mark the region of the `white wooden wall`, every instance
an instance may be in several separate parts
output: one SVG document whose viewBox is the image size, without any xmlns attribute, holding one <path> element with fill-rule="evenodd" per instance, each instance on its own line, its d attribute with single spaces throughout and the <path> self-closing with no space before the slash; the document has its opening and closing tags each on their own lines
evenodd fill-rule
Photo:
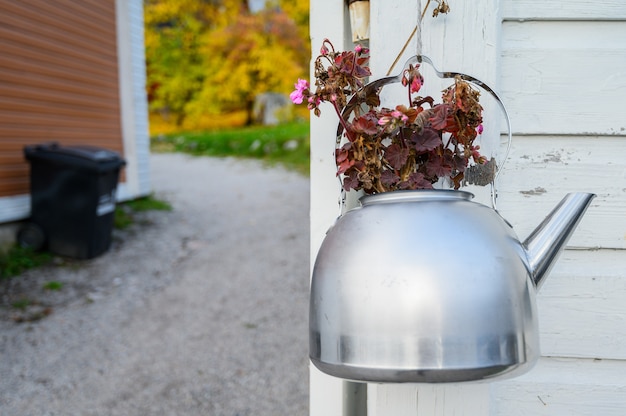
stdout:
<svg viewBox="0 0 626 416">
<path fill-rule="evenodd" d="M 620 0 L 587 1 L 583 0 L 449 0 L 452 13 L 433 19 L 426 16 L 422 29 L 423 53 L 431 57 L 440 69 L 469 73 L 485 81 L 499 90 L 508 107 L 514 131 L 513 147 L 499 183 L 498 207 L 523 239 L 568 191 L 588 191 L 598 195 L 538 296 L 542 357 L 537 366 L 523 377 L 491 383 L 444 385 L 368 385 L 368 416 L 439 415 L 495 416 L 580 415 L 624 416 L 626 412 L 626 98 L 626 1 Z M 337 215 L 338 183 L 334 175 L 332 149 L 337 121 L 330 110 L 320 118 L 313 117 L 311 127 L 311 258 L 313 262 L 325 233 Z M 373 79 L 383 77 L 418 20 L 420 0 L 371 0 L 371 40 Z M 311 0 L 311 38 L 314 57 L 326 36 L 338 47 L 351 48 L 347 15 L 342 0 Z M 342 382 L 311 368 L 311 416 L 342 416 Z M 416 52 L 415 40 L 397 65 Z"/>
<path fill-rule="evenodd" d="M 491 415 L 626 415 L 626 250 L 626 161 L 621 157 L 626 151 L 626 4 L 623 0 L 594 2 L 582 1 L 532 1 L 508 0 L 502 2 L 502 50 L 500 68 L 501 89 L 509 105 L 515 125 L 515 137 L 508 170 L 502 176 L 501 211 L 516 227 L 520 235 L 526 236 L 533 224 L 532 213 L 544 214 L 564 193 L 577 190 L 593 192 L 598 195 L 569 244 L 573 248 L 564 253 L 538 297 L 542 358 L 536 368 L 522 378 L 492 385 Z"/>
<path fill-rule="evenodd" d="M 125 169 L 126 181 L 119 186 L 117 200 L 126 200 L 148 195 L 152 190 L 150 176 L 150 142 L 148 120 L 148 106 L 146 88 L 146 71 L 144 37 L 143 4 L 140 0 L 116 0 L 117 36 L 119 67 L 120 93 L 122 134 L 124 146 L 124 157 L 127 162 Z"/>
</svg>

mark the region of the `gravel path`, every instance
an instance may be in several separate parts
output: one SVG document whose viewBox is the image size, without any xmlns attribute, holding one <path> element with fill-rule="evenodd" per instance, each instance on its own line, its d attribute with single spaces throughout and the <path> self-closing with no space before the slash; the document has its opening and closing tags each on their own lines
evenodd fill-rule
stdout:
<svg viewBox="0 0 626 416">
<path fill-rule="evenodd" d="M 308 414 L 307 308 L 309 264 L 309 179 L 277 168 L 266 169 L 256 162 L 192 157 L 180 154 L 155 154 L 152 158 L 152 180 L 156 198 L 170 201 L 174 211 L 145 213 L 129 231 L 115 233 L 111 250 L 96 259 L 84 261 L 58 260 L 56 265 L 31 271 L 16 279 L 0 282 L 0 416 L 86 415 L 120 415 L 303 416 Z M 59 291 L 43 290 L 44 282 L 58 281 L 64 285 Z M 9 306 L 22 298 L 32 304 L 23 312 Z"/>
</svg>

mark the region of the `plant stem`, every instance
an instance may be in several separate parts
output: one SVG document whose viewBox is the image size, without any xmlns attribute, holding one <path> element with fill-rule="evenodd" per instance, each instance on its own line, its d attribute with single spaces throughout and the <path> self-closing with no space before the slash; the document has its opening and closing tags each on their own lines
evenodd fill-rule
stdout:
<svg viewBox="0 0 626 416">
<path fill-rule="evenodd" d="M 426 11 L 427 10 L 429 5 L 431 1 L 432 0 L 428 0 L 426 6 L 425 6 L 421 15 L 420 22 L 420 24 L 423 19 L 425 15 Z"/>
<path fill-rule="evenodd" d="M 422 12 L 418 23 L 413 30 L 409 36 L 401 50 L 388 70 L 386 74 L 388 77 L 391 73 L 391 72 L 404 52 L 408 46 L 410 41 L 415 35 L 417 33 L 418 27 L 422 22 L 426 12 L 430 4 L 431 0 L 428 0 L 427 3 Z M 418 46 L 417 54 L 421 56 L 421 47 Z M 418 40 L 418 44 L 421 45 L 419 38 Z"/>
<path fill-rule="evenodd" d="M 341 113 L 335 101 L 332 101 L 333 106 L 337 114 L 340 123 L 344 129 L 345 132 L 350 142 L 354 142 L 354 138 L 351 131 L 343 118 Z"/>
</svg>

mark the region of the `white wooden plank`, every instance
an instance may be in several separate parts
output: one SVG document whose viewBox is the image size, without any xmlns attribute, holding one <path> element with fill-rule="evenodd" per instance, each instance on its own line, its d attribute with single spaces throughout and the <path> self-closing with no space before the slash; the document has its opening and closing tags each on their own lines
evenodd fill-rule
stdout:
<svg viewBox="0 0 626 416">
<path fill-rule="evenodd" d="M 310 386 L 310 395 L 309 416 L 343 416 L 343 395 L 342 386 L 343 380 L 329 376 L 321 372 L 311 364 L 310 367 L 310 376 L 309 380 Z"/>
<path fill-rule="evenodd" d="M 490 386 L 486 383 L 466 383 L 460 384 L 456 384 L 420 385 L 417 390 L 418 406 L 419 415 L 432 416 L 462 416 L 489 415 L 490 394 Z"/>
<path fill-rule="evenodd" d="M 370 384 L 368 387 L 368 416 L 375 415 L 413 416 L 418 415 L 418 395 L 417 386 L 412 384 L 391 385 L 387 384 Z"/>
<path fill-rule="evenodd" d="M 626 360 L 626 254 L 626 250 L 565 250 L 559 259 L 537 296 L 541 349 L 542 355 L 547 356 L 598 358 Z"/>
<path fill-rule="evenodd" d="M 338 122 L 337 116 L 331 106 L 327 104 L 322 104 L 322 113 L 320 117 L 311 116 L 311 235 L 311 243 L 312 265 L 319 247 L 328 229 L 337 217 L 339 211 L 337 202 L 339 195 L 340 185 L 335 176 L 336 169 L 334 159 L 335 138 Z M 310 9 L 312 57 L 312 63 L 319 53 L 323 40 L 328 37 L 337 49 L 342 50 L 352 45 L 348 45 L 349 19 L 347 8 L 343 3 L 332 0 L 322 0 L 312 2 Z M 315 73 L 311 67 L 311 77 Z M 315 80 L 311 78 L 311 84 L 314 85 Z"/>
<path fill-rule="evenodd" d="M 145 94 L 145 79 L 137 79 L 134 67 L 138 64 L 144 63 L 144 74 L 145 72 L 145 59 L 140 59 L 138 63 L 133 57 L 137 56 L 132 39 L 132 33 L 135 29 L 133 20 L 137 18 L 141 19 L 143 15 L 135 15 L 132 2 L 125 2 L 118 0 L 116 2 L 117 44 L 119 83 L 120 110 L 121 116 L 121 129 L 124 151 L 124 157 L 128 163 L 125 168 L 127 188 L 131 195 L 137 195 L 141 194 L 140 184 L 146 179 L 140 177 L 139 165 L 146 162 L 138 158 L 138 151 L 137 140 L 146 145 L 145 137 L 149 131 L 139 131 L 137 127 L 146 121 L 141 120 L 137 110 L 139 106 L 147 105 Z M 138 97 L 136 90 L 143 92 L 143 97 Z M 142 115 L 147 117 L 147 112 L 142 112 Z M 143 190 L 145 195 L 150 190 Z M 141 49 L 141 55 L 145 55 Z"/>
<path fill-rule="evenodd" d="M 502 65 L 501 90 L 509 109 L 515 133 L 530 134 L 579 134 L 626 135 L 626 106 L 622 98 L 626 92 L 626 21 L 619 22 L 506 22 L 503 26 Z"/>
<path fill-rule="evenodd" d="M 626 166 L 623 161 L 623 155 L 626 148 L 626 137 L 521 136 L 514 137 L 511 151 L 498 183 L 498 206 L 502 216 L 512 224 L 520 238 L 524 239 L 568 192 L 590 192 L 598 194 L 570 240 L 569 246 L 596 248 L 626 248 Z"/>
<path fill-rule="evenodd" d="M 472 75 L 494 87 L 498 78 L 499 68 L 500 34 L 501 28 L 499 10 L 499 0 L 483 0 L 479 1 L 465 2 L 460 1 L 450 2 L 450 13 L 431 18 L 434 1 L 424 17 L 422 32 L 423 53 L 431 58 L 443 70 L 461 72 Z"/>
<path fill-rule="evenodd" d="M 454 383 L 452 384 L 411 384 L 389 385 L 370 385 L 368 397 L 368 415 L 377 414 L 400 416 L 413 416 L 417 415 L 438 416 L 474 416 L 478 414 L 488 414 L 489 404 L 489 385 L 485 383 Z"/>
<path fill-rule="evenodd" d="M 592 2 L 585 0 L 551 1 L 537 0 L 502 0 L 502 14 L 503 18 L 511 20 L 516 19 L 541 19 L 552 20 L 569 19 L 601 20 L 626 19 L 626 3 L 622 0 L 597 0 Z"/>
<path fill-rule="evenodd" d="M 339 185 L 335 177 L 333 150 L 337 125 L 336 115 L 331 107 L 323 107 L 321 117 L 311 116 L 311 214 L 310 218 L 311 228 L 310 238 L 311 244 L 311 265 L 313 265 L 316 254 L 328 228 L 338 215 L 338 204 Z M 323 40 L 328 37 L 338 49 L 344 49 L 349 30 L 347 9 L 342 2 L 331 0 L 315 0 L 310 6 L 311 43 L 313 60 L 318 54 Z M 310 416 L 341 416 L 343 412 L 342 381 L 324 374 L 310 364 Z"/>
<path fill-rule="evenodd" d="M 371 20 L 369 45 L 371 54 L 370 65 L 372 72 L 372 79 L 378 79 L 386 76 L 418 22 L 421 5 L 419 0 L 407 0 L 399 2 L 392 2 L 376 0 L 370 0 L 370 6 Z M 395 75 L 401 71 L 404 64 L 409 57 L 416 55 L 417 41 L 417 36 L 414 36 L 390 74 Z"/>
<path fill-rule="evenodd" d="M 16 196 L 4 197 L 0 198 L 0 223 L 15 221 L 24 219 L 28 217 L 30 210 L 30 195 L 20 195 Z"/>
<path fill-rule="evenodd" d="M 521 416 L 623 416 L 626 410 L 626 361 L 595 360 L 554 359 L 542 358 L 534 369 L 522 377 L 508 381 L 495 383 L 492 387 L 492 415 Z"/>
</svg>

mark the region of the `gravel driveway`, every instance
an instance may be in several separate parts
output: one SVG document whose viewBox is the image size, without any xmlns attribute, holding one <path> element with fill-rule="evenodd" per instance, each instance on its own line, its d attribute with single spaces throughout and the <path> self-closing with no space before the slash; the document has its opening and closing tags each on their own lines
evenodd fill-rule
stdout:
<svg viewBox="0 0 626 416">
<path fill-rule="evenodd" d="M 0 416 L 86 415 L 118 415 L 303 416 L 308 414 L 308 371 L 307 316 L 309 263 L 309 179 L 277 168 L 267 169 L 255 162 L 227 159 L 195 158 L 180 154 L 156 154 L 151 157 L 154 195 L 173 204 L 173 212 L 155 211 L 145 213 L 129 231 L 115 231 L 112 249 L 94 260 L 72 261 L 58 259 L 55 265 L 30 271 L 18 278 L 0 283 Z M 50 281 L 63 283 L 60 291 L 45 290 L 42 285 Z M 21 311 L 9 306 L 22 299 L 31 305 Z"/>
</svg>

